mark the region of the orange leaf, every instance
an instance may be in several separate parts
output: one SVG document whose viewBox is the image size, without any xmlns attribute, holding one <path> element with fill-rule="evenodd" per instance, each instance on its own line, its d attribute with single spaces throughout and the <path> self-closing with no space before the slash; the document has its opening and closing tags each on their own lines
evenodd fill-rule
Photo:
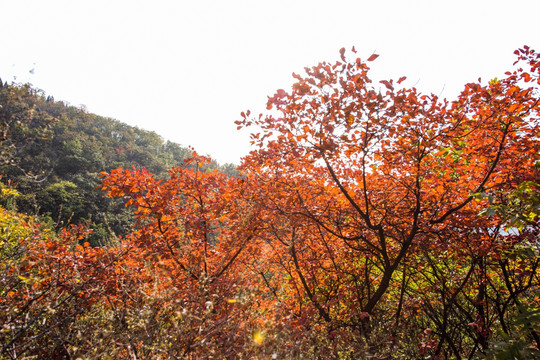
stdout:
<svg viewBox="0 0 540 360">
<path fill-rule="evenodd" d="M 389 81 L 385 80 L 381 80 L 380 83 L 384 84 L 389 90 L 394 90 L 394 88 Z"/>
<path fill-rule="evenodd" d="M 369 62 L 376 60 L 374 59 L 378 58 L 379 55 L 375 54 L 372 54 L 368 59 L 367 61 L 371 61 Z"/>
</svg>

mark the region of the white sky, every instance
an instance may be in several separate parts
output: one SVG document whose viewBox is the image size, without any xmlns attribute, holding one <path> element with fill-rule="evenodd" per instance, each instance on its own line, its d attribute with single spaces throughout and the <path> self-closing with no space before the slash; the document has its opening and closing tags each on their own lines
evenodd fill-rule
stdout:
<svg viewBox="0 0 540 360">
<path fill-rule="evenodd" d="M 372 65 L 372 76 L 378 79 L 406 76 L 408 85 L 452 99 L 464 84 L 480 77 L 486 81 L 510 69 L 514 60 L 513 51 L 526 44 L 540 51 L 539 0 L 492 1 L 474 0 L 376 1 L 314 0 L 306 1 L 218 0 L 166 1 L 0 0 L 0 77 L 4 81 L 29 82 L 56 98 L 77 106 L 84 104 L 88 111 L 156 132 L 165 138 L 196 149 L 199 153 L 208 154 L 220 162 L 236 162 L 249 151 L 248 132 L 238 132 L 233 122 L 239 119 L 240 112 L 249 109 L 256 113 L 264 110 L 267 97 L 280 88 L 288 89 L 292 83 L 292 72 L 301 73 L 304 67 L 338 59 L 340 47 L 356 47 L 359 56 L 365 59 L 374 52 L 381 55 Z"/>
</svg>

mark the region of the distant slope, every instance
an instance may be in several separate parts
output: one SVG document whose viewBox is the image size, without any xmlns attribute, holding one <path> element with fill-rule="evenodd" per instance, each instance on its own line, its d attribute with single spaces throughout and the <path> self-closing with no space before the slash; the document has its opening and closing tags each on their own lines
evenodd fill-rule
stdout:
<svg viewBox="0 0 540 360">
<path fill-rule="evenodd" d="M 154 132 L 133 127 L 113 119 L 102 117 L 53 99 L 28 85 L 7 84 L 0 81 L 0 173 L 4 184 L 12 183 L 23 195 L 15 203 L 17 210 L 28 214 L 39 215 L 59 228 L 69 223 L 92 222 L 96 232 L 96 242 L 125 232 L 133 220 L 120 202 L 104 198 L 96 188 L 100 183 L 98 173 L 120 167 L 144 167 L 159 177 L 166 177 L 168 168 L 179 165 L 191 154 L 191 150 L 169 141 L 165 141 Z M 233 175 L 236 168 L 229 163 L 221 169 Z M 212 165 L 218 167 L 217 162 Z"/>
</svg>

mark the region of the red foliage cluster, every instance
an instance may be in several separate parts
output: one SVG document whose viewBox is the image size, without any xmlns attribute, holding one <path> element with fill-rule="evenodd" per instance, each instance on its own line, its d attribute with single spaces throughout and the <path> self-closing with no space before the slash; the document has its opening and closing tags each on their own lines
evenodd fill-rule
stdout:
<svg viewBox="0 0 540 360">
<path fill-rule="evenodd" d="M 453 103 L 403 86 L 406 77 L 372 83 L 367 62 L 346 59 L 344 50 L 339 62 L 306 68 L 306 76 L 297 75 L 291 93 L 281 89 L 267 102 L 272 115 L 253 118 L 248 110 L 237 123 L 239 127 L 258 127 L 251 137 L 255 149 L 243 159 L 240 177 L 229 177 L 207 167 L 210 159 L 195 154 L 182 166 L 170 170 L 168 179 L 157 179 L 144 169 L 117 169 L 103 176 L 103 190 L 108 196 L 124 198 L 138 218 L 137 228 L 116 247 L 104 249 L 73 244 L 84 240 L 82 229 L 72 229 L 57 240 L 30 244 L 20 270 L 39 278 L 30 292 L 12 291 L 4 301 L 28 305 L 53 289 L 58 309 L 64 309 L 68 298 L 78 299 L 69 318 L 81 328 L 96 329 L 108 319 L 111 323 L 100 330 L 93 354 L 112 354 L 119 358 L 224 358 L 272 356 L 327 358 L 398 357 L 462 358 L 497 350 L 502 339 L 525 339 L 520 354 L 536 354 L 540 342 L 533 323 L 522 316 L 540 306 L 538 241 L 539 167 L 540 55 L 526 47 L 517 51 L 519 68 L 488 84 L 469 83 Z M 27 323 L 18 327 L 22 331 L 4 342 L 4 352 L 14 354 L 16 343 L 42 332 Z M 84 349 L 84 341 L 66 333 L 64 349 L 74 357 Z M 28 315 L 42 321 L 44 311 Z"/>
</svg>

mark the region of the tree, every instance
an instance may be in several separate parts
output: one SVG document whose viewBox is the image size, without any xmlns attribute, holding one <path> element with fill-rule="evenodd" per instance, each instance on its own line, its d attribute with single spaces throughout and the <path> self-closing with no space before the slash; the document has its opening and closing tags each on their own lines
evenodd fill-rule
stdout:
<svg viewBox="0 0 540 360">
<path fill-rule="evenodd" d="M 119 273 L 118 306 L 134 318 L 139 318 L 142 304 L 148 304 L 152 310 L 152 318 L 167 318 L 172 322 L 156 324 L 157 335 L 148 337 L 148 331 L 131 332 L 132 348 L 147 358 L 164 351 L 171 357 L 204 356 L 209 355 L 230 358 L 247 349 L 253 325 L 249 315 L 257 309 L 258 285 L 248 268 L 251 258 L 258 253 L 258 242 L 254 238 L 254 210 L 245 195 L 244 180 L 206 168 L 212 159 L 196 155 L 187 159 L 184 166 L 170 169 L 168 180 L 155 179 L 153 175 L 144 169 L 129 170 L 120 168 L 104 174 L 102 189 L 110 196 L 124 198 L 127 205 L 133 206 L 139 225 L 125 241 L 132 249 Z"/>
<path fill-rule="evenodd" d="M 455 101 L 440 100 L 436 95 L 423 95 L 414 88 L 402 87 L 405 76 L 396 81 L 382 79 L 380 88 L 368 77 L 369 63 L 378 57 L 374 54 L 366 61 L 345 59 L 345 49 L 341 50 L 341 60 L 334 64 L 322 63 L 306 70 L 306 76 L 292 74 L 297 80 L 290 93 L 280 89 L 268 102 L 269 115 L 252 118 L 249 112 L 243 114 L 238 127 L 256 126 L 259 130 L 251 135 L 256 148 L 242 163 L 249 180 L 257 184 L 259 204 L 266 209 L 268 222 L 266 235 L 275 245 L 275 266 L 281 267 L 294 280 L 289 291 L 297 294 L 297 311 L 308 311 L 311 306 L 329 333 L 340 328 L 358 334 L 371 345 L 375 325 L 382 328 L 398 324 L 411 294 L 407 286 L 423 251 L 430 257 L 449 251 L 458 257 L 467 255 L 473 270 L 487 271 L 486 266 L 478 266 L 478 259 L 502 253 L 504 248 L 526 241 L 527 235 L 519 236 L 510 243 L 491 233 L 500 227 L 500 219 L 478 216 L 488 202 L 478 197 L 479 193 L 499 193 L 515 189 L 520 183 L 538 179 L 539 142 L 536 135 L 539 131 L 539 55 L 527 47 L 516 51 L 521 67 L 488 84 L 469 83 Z M 485 317 L 483 304 L 487 299 L 486 288 L 482 286 L 471 289 L 476 299 L 472 310 L 475 317 Z M 461 344 L 458 354 L 487 347 L 488 333 Z M 455 291 L 461 291 L 472 277 L 466 270 L 461 285 L 457 282 Z M 452 346 L 447 335 L 441 332 L 438 341 Z"/>
<path fill-rule="evenodd" d="M 0 208 L 0 321 L 2 328 L 0 335 L 0 358 L 18 358 L 32 356 L 43 358 L 69 358 L 73 352 L 82 327 L 80 321 L 91 312 L 92 307 L 99 302 L 111 276 L 112 265 L 115 259 L 114 252 L 92 247 L 86 242 L 81 246 L 76 243 L 85 240 L 90 232 L 83 226 L 74 226 L 64 230 L 58 235 L 47 229 L 43 229 L 33 218 Z"/>
</svg>

